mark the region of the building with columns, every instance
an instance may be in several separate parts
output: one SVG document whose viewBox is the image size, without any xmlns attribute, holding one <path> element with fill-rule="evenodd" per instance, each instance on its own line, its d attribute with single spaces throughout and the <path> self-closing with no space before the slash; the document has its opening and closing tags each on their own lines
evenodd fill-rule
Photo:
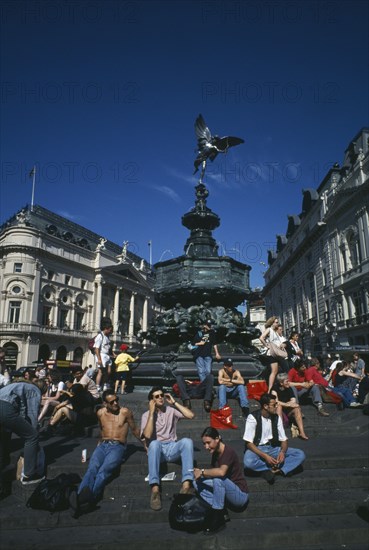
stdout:
<svg viewBox="0 0 369 550">
<path fill-rule="evenodd" d="M 285 235 L 277 235 L 276 248 L 268 253 L 269 267 L 265 274 L 264 295 L 268 317 L 275 315 L 281 318 L 286 335 L 292 329 L 301 332 L 305 354 L 344 353 L 348 355 L 355 351 L 361 352 L 368 357 L 369 351 L 369 145 L 369 128 L 364 128 L 355 136 L 346 149 L 342 165 L 336 164 L 331 168 L 317 189 L 304 189 L 301 214 L 288 216 L 288 223 Z"/>
<path fill-rule="evenodd" d="M 146 330 L 155 312 L 153 288 L 154 281 L 151 268 L 146 261 L 129 251 L 129 243 L 125 242 L 120 246 L 40 206 L 34 206 L 23 209 L 1 226 L 0 231 L 0 345 L 6 349 L 7 364 L 15 369 L 38 360 L 54 359 L 82 362 L 83 367 L 93 361 L 87 342 L 99 332 L 102 317 L 109 317 L 113 323 L 112 343 L 118 345 L 122 343 L 137 344 L 139 330 Z"/>
</svg>

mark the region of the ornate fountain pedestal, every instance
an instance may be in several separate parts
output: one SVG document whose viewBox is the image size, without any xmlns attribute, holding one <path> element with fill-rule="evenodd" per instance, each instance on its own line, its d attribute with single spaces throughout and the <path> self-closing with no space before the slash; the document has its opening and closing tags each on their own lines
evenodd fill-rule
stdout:
<svg viewBox="0 0 369 550">
<path fill-rule="evenodd" d="M 257 357 L 257 351 L 251 348 L 251 340 L 256 338 L 261 333 L 253 327 L 248 326 L 247 321 L 236 307 L 244 301 L 250 293 L 249 280 L 250 266 L 237 261 L 227 256 L 219 256 L 217 243 L 211 232 L 220 225 L 220 217 L 207 206 L 208 190 L 202 181 L 207 161 L 203 159 L 203 167 L 199 183 L 195 188 L 195 205 L 191 210 L 182 216 L 182 224 L 191 231 L 184 247 L 184 254 L 179 257 L 155 264 L 156 277 L 155 290 L 155 299 L 164 309 L 147 332 L 141 334 L 142 339 L 148 339 L 159 346 L 144 354 L 139 368 L 135 372 L 135 379 L 146 375 L 151 376 L 161 368 L 161 374 L 155 378 L 165 377 L 173 371 L 183 374 L 188 378 L 198 378 L 195 365 L 187 347 L 201 325 L 208 319 L 212 320 L 219 351 L 223 357 L 233 357 L 236 364 L 246 378 L 255 378 L 264 370 Z M 203 143 L 205 138 L 199 136 L 199 146 L 204 147 L 203 156 L 212 160 L 214 146 L 210 143 Z M 207 139 L 212 138 L 201 117 L 201 130 Z M 240 142 L 239 138 L 229 138 L 236 140 Z"/>
</svg>

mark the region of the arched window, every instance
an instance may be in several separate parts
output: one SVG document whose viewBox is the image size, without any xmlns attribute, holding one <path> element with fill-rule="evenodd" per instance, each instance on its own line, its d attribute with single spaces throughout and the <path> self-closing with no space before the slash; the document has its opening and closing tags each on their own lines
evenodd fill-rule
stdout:
<svg viewBox="0 0 369 550">
<path fill-rule="evenodd" d="M 46 344 L 44 344 L 39 347 L 38 361 L 45 361 L 49 359 L 50 359 L 51 354 L 49 346 Z"/>
<path fill-rule="evenodd" d="M 83 350 L 81 347 L 77 347 L 74 351 L 73 356 L 73 361 L 76 362 L 82 362 L 83 354 Z"/>
<path fill-rule="evenodd" d="M 17 344 L 13 342 L 9 342 L 2 345 L 5 350 L 5 362 L 7 369 L 11 370 L 15 370 L 19 365 L 17 365 L 17 359 L 19 351 L 18 348 Z"/>
<path fill-rule="evenodd" d="M 57 350 L 56 356 L 56 360 L 61 360 L 65 361 L 67 356 L 67 350 L 65 346 L 60 346 Z"/>
</svg>

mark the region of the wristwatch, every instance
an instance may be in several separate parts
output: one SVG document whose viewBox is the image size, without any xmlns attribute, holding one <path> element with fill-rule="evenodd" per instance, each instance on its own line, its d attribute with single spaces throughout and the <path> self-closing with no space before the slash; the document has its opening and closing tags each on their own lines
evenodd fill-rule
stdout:
<svg viewBox="0 0 369 550">
<path fill-rule="evenodd" d="M 203 469 L 202 467 L 201 472 L 202 477 L 204 477 L 204 467 Z"/>
</svg>

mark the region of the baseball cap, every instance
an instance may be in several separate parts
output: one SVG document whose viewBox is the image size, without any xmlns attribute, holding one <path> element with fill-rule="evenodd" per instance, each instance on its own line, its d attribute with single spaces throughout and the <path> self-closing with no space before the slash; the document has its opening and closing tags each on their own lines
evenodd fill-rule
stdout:
<svg viewBox="0 0 369 550">
<path fill-rule="evenodd" d="M 124 344 L 123 343 L 120 347 L 121 352 L 122 351 L 126 351 L 128 349 L 128 345 Z"/>
<path fill-rule="evenodd" d="M 213 325 L 212 324 L 212 320 L 208 319 L 210 320 L 206 320 L 203 324 L 209 326 Z"/>
<path fill-rule="evenodd" d="M 230 358 L 228 358 L 224 360 L 224 365 L 227 366 L 233 366 L 233 360 Z"/>
</svg>

